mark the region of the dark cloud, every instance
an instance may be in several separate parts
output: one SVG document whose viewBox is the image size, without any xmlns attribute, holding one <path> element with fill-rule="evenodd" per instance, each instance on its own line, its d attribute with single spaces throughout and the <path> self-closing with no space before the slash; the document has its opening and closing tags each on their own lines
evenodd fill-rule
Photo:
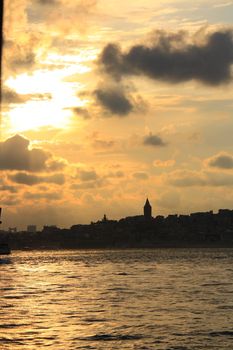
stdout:
<svg viewBox="0 0 233 350">
<path fill-rule="evenodd" d="M 152 79 L 156 79 L 173 83 L 177 83 L 189 81 L 194 79 L 209 85 L 218 85 L 223 83 L 227 83 L 232 79 L 231 70 L 231 66 L 233 63 L 233 34 L 232 30 L 222 30 L 206 35 L 205 43 L 197 43 L 194 37 L 193 43 L 188 42 L 186 38 L 187 34 L 183 32 L 175 34 L 170 34 L 163 31 L 157 31 L 154 35 L 150 44 L 146 45 L 137 45 L 133 46 L 126 52 L 122 52 L 120 46 L 111 43 L 106 46 L 100 55 L 99 64 L 105 71 L 113 77 L 118 79 L 122 76 L 129 75 L 143 75 Z"/>
<path fill-rule="evenodd" d="M 5 54 L 3 58 L 4 60 L 4 69 L 6 76 L 19 73 L 25 71 L 29 72 L 34 66 L 36 62 L 36 55 L 34 51 L 36 47 L 40 44 L 39 36 L 32 32 L 25 31 L 25 35 L 24 38 L 23 43 L 19 41 L 6 40 L 4 43 L 4 48 Z"/>
<path fill-rule="evenodd" d="M 24 198 L 27 199 L 38 200 L 42 199 L 53 200 L 58 200 L 62 197 L 60 193 L 54 192 L 41 192 L 35 193 L 27 192 L 24 194 Z"/>
<path fill-rule="evenodd" d="M 73 113 L 77 116 L 80 117 L 80 116 L 84 118 L 85 119 L 90 119 L 91 117 L 87 109 L 86 109 L 79 107 L 75 107 L 73 108 L 72 109 Z"/>
<path fill-rule="evenodd" d="M 57 0 L 37 0 L 37 3 L 41 5 L 57 5 L 61 3 Z"/>
<path fill-rule="evenodd" d="M 16 135 L 0 143 L 0 170 L 22 170 L 31 172 L 50 171 L 55 171 L 60 170 L 65 167 L 65 162 L 60 159 L 53 159 L 51 154 L 39 148 L 35 148 L 29 149 L 30 144 L 29 140 L 19 135 Z"/>
<path fill-rule="evenodd" d="M 1 186 L 0 187 L 0 191 L 7 191 L 13 193 L 17 193 L 18 191 L 16 187 L 8 185 L 3 185 Z"/>
<path fill-rule="evenodd" d="M 29 174 L 22 172 L 20 172 L 13 175 L 8 176 L 8 179 L 16 183 L 22 184 L 26 185 L 31 186 L 43 183 L 52 183 L 58 185 L 63 185 L 65 182 L 65 178 L 63 174 L 56 174 L 48 176 L 38 176 Z"/>
<path fill-rule="evenodd" d="M 52 98 L 52 95 L 48 93 L 44 94 L 19 94 L 17 93 L 13 90 L 7 87 L 4 87 L 2 93 L 2 102 L 8 104 L 16 104 L 23 103 L 29 100 L 48 100 Z"/>
<path fill-rule="evenodd" d="M 143 144 L 147 146 L 159 147 L 166 146 L 166 143 L 157 135 L 149 134 L 151 135 L 146 136 L 143 141 Z"/>
<path fill-rule="evenodd" d="M 78 170 L 77 176 L 80 180 L 84 182 L 89 181 L 93 181 L 94 179 L 94 181 L 98 179 L 98 177 L 97 173 L 93 170 L 80 170 L 82 169 Z"/>
<path fill-rule="evenodd" d="M 23 103 L 24 101 L 24 100 L 21 95 L 17 94 L 14 90 L 10 89 L 11 88 L 4 87 L 2 91 L 2 102 L 5 103 L 14 104 Z"/>
<path fill-rule="evenodd" d="M 222 169 L 233 169 L 233 156 L 230 155 L 226 153 L 222 153 L 210 158 L 207 162 L 207 163 L 210 167 L 214 167 Z"/>
<path fill-rule="evenodd" d="M 47 170 L 50 171 L 54 172 L 59 171 L 65 168 L 67 164 L 63 159 L 52 159 L 47 162 Z"/>
<path fill-rule="evenodd" d="M 82 169 L 77 169 L 77 174 L 75 178 L 76 180 L 77 178 L 78 182 L 71 185 L 71 189 L 78 190 L 96 188 L 107 186 L 109 183 L 108 178 L 114 178 L 112 177 L 118 178 L 123 176 L 124 175 L 122 172 L 118 171 L 109 173 L 106 175 L 98 175 L 94 169 L 90 170 Z"/>
<path fill-rule="evenodd" d="M 97 0 L 77 0 L 73 1 L 61 0 L 34 0 L 31 5 L 27 7 L 27 15 L 29 22 L 38 23 L 42 23 L 46 25 L 47 29 L 57 33 L 64 37 L 64 32 L 65 34 L 72 33 L 78 30 L 82 32 L 87 30 L 88 15 L 92 13 L 97 4 Z"/>
<path fill-rule="evenodd" d="M 17 170 L 38 171 L 42 171 L 46 169 L 46 161 L 50 158 L 50 154 L 40 149 L 34 148 L 29 151 L 29 140 L 26 139 L 19 135 L 16 135 L 0 143 L 0 170 Z"/>
<path fill-rule="evenodd" d="M 14 70 L 19 70 L 27 68 L 27 69 L 33 67 L 36 61 L 36 55 L 32 52 L 24 52 L 24 54 L 22 51 L 18 52 L 18 55 L 16 55 L 11 59 L 9 61 L 10 67 Z"/>
<path fill-rule="evenodd" d="M 137 172 L 133 174 L 133 177 L 139 180 L 147 180 L 149 178 L 147 173 L 143 172 Z"/>
<path fill-rule="evenodd" d="M 130 98 L 123 89 L 113 87 L 115 88 L 102 88 L 96 89 L 94 93 L 99 104 L 105 108 L 112 113 L 123 117 L 124 116 L 128 115 L 133 109 L 133 105 L 130 99 Z"/>
</svg>

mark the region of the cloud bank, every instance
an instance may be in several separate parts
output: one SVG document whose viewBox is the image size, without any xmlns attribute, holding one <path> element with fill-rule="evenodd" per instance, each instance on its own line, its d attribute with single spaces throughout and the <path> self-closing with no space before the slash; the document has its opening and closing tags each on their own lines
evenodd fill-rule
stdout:
<svg viewBox="0 0 233 350">
<path fill-rule="evenodd" d="M 231 69 L 233 62 L 233 30 L 224 30 L 220 31 L 216 31 L 205 36 L 204 41 L 197 42 L 195 35 L 190 43 L 187 39 L 187 35 L 184 31 L 173 34 L 163 31 L 156 31 L 150 43 L 132 46 L 128 51 L 123 52 L 120 46 L 110 42 L 103 50 L 99 59 L 99 63 L 103 70 L 115 79 L 119 79 L 124 76 L 131 75 L 143 75 L 154 80 L 158 80 L 171 83 L 178 83 L 196 80 L 208 85 L 216 86 L 222 84 L 230 82 L 232 78 Z"/>
<path fill-rule="evenodd" d="M 43 183 L 49 183 L 59 185 L 63 185 L 65 182 L 65 178 L 63 174 L 57 174 L 46 176 L 41 176 L 33 175 L 22 172 L 11 175 L 8 178 L 12 181 L 16 183 L 30 186 L 37 185 Z"/>
</svg>

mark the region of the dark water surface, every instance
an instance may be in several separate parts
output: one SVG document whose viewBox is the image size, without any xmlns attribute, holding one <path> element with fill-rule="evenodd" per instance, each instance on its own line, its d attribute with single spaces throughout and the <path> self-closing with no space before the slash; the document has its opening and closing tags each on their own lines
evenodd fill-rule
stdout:
<svg viewBox="0 0 233 350">
<path fill-rule="evenodd" d="M 204 349 L 233 350 L 233 249 L 156 249 L 150 250 L 86 251 L 14 252 L 10 258 L 2 260 L 0 266 L 0 349 L 28 350 L 41 349 L 67 350 L 84 349 L 136 349 L 179 350 Z"/>
</svg>

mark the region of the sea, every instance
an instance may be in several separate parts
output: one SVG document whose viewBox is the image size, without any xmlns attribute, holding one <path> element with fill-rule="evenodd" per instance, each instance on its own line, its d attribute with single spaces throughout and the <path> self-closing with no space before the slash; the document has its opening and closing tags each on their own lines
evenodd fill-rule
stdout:
<svg viewBox="0 0 233 350">
<path fill-rule="evenodd" d="M 20 251 L 15 251 L 8 257 L 1 257 L 0 262 L 0 350 L 20 350 L 49 349 L 56 350 L 95 349 L 182 350 L 197 350 L 204 349 L 233 350 L 233 249 L 175 249 L 101 250 Z"/>
</svg>

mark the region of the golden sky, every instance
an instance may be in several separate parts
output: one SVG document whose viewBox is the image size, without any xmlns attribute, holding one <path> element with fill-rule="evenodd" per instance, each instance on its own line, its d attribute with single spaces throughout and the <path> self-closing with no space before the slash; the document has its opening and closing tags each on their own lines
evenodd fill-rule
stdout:
<svg viewBox="0 0 233 350">
<path fill-rule="evenodd" d="M 4 24 L 3 101 L 1 127 L 0 160 L 0 191 L 3 210 L 3 227 L 16 226 L 22 230 L 27 224 L 56 225 L 63 227 L 99 220 L 104 214 L 113 219 L 140 214 L 147 195 L 153 207 L 153 215 L 179 214 L 233 207 L 233 86 L 232 82 L 233 64 L 233 1 L 198 0 L 193 4 L 186 0 L 136 0 L 132 1 L 94 0 L 6 0 Z"/>
</svg>

